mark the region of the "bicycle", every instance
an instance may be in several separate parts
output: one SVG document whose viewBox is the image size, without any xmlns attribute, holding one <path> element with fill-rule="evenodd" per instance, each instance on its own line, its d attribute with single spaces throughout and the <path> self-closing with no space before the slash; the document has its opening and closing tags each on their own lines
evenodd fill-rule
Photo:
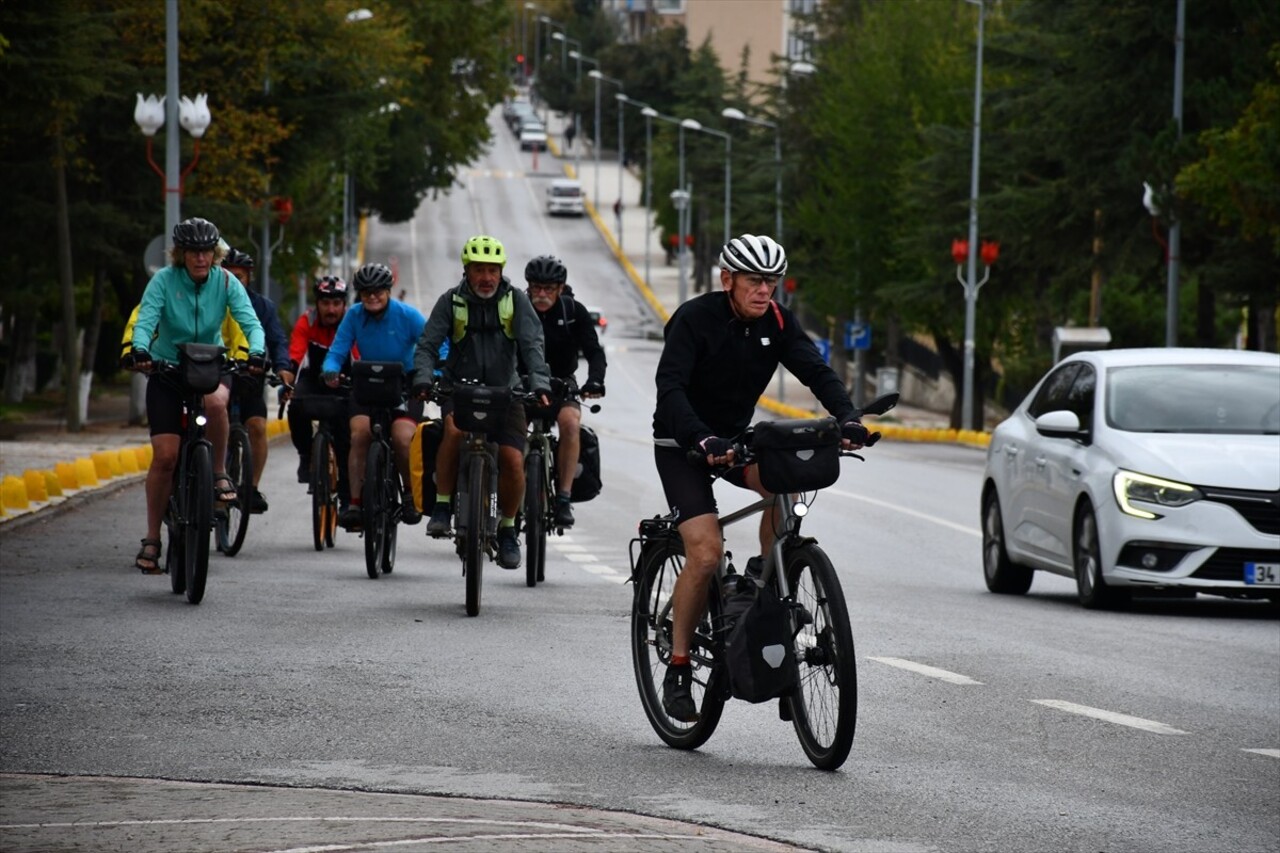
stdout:
<svg viewBox="0 0 1280 853">
<path fill-rule="evenodd" d="M 464 382 L 445 388 L 438 383 L 432 388 L 431 399 L 440 404 L 452 398 L 454 423 L 464 433 L 454 497 L 455 512 L 453 536 L 457 553 L 462 560 L 465 583 L 465 609 L 468 616 L 478 616 L 480 609 L 485 557 L 496 560 L 497 548 L 496 540 L 499 517 L 497 502 L 498 478 L 497 444 L 488 440 L 487 433 L 500 424 L 513 401 L 528 402 L 538 399 L 535 395 L 517 391 L 505 386 L 486 386 Z"/>
<path fill-rule="evenodd" d="M 172 593 L 185 595 L 190 604 L 199 604 L 204 596 L 207 579 L 210 535 L 214 525 L 214 513 L 212 444 L 205 435 L 204 395 L 217 389 L 222 374 L 234 372 L 235 365 L 222 363 L 226 348 L 216 345 L 188 343 L 179 345 L 179 363 L 155 362 L 153 371 L 180 385 L 184 393 L 183 412 L 184 428 L 170 496 L 164 520 L 168 535 L 168 543 L 165 554 L 165 569 L 170 576 Z"/>
<path fill-rule="evenodd" d="M 391 440 L 392 413 L 404 400 L 405 378 L 401 362 L 378 362 L 359 360 L 351 364 L 353 396 L 356 402 L 371 409 L 371 442 L 367 453 L 363 484 L 361 534 L 364 539 L 367 576 L 373 579 L 393 571 L 396 553 L 397 529 L 401 514 L 400 477 Z M 317 456 L 312 456 L 313 465 L 317 464 Z"/>
<path fill-rule="evenodd" d="M 807 758 L 818 768 L 833 770 L 843 765 L 851 749 L 856 727 L 857 696 L 855 648 L 846 603 L 834 565 L 814 538 L 801 535 L 801 523 L 819 491 L 839 478 L 839 457 L 863 458 L 859 453 L 839 449 L 839 428 L 833 418 L 757 423 L 734 444 L 734 464 L 713 472 L 713 477 L 759 462 L 763 482 L 770 488 L 766 465 L 777 471 L 787 453 L 764 445 L 761 434 L 827 435 L 826 444 L 810 446 L 815 458 L 828 458 L 833 470 L 810 482 L 800 482 L 720 518 L 721 529 L 770 510 L 777 512 L 777 535 L 769 553 L 759 563 L 758 580 L 748 564 L 748 574 L 759 586 L 770 585 L 786 607 L 794 659 L 795 688 L 780 697 L 779 718 L 791 721 Z M 698 722 L 684 724 L 667 716 L 661 700 L 662 680 L 672 655 L 673 626 L 672 591 L 683 564 L 684 552 L 675 517 L 669 515 L 641 520 L 637 537 L 630 542 L 631 581 L 635 586 L 631 619 L 631 641 L 634 671 L 644 711 L 659 738 L 676 749 L 696 749 L 712 737 L 727 701 L 734 697 L 724 649 L 734 621 L 725 613 L 726 598 L 740 583 L 729 552 L 724 552 L 711 581 L 708 610 L 699 621 L 690 650 L 695 705 L 700 709 Z M 897 393 L 875 399 L 861 414 L 882 415 L 896 405 Z M 773 480 L 786 478 L 771 472 Z"/>
<path fill-rule="evenodd" d="M 348 399 L 346 395 L 315 393 L 300 397 L 290 397 L 290 405 L 301 406 L 307 419 L 319 421 L 310 445 L 310 484 L 307 489 L 311 499 L 311 524 L 314 550 L 319 551 L 335 547 L 339 506 L 339 460 L 331 424 L 335 419 L 348 417 Z M 344 377 L 343 388 L 350 390 L 350 381 Z M 282 402 L 280 411 L 282 416 L 284 406 Z"/>
<path fill-rule="evenodd" d="M 557 461 L 558 437 L 550 431 L 556 421 L 559 405 L 546 408 L 530 405 L 528 409 L 530 431 L 525 459 L 525 492 L 519 523 L 525 537 L 526 571 L 526 586 L 533 587 L 545 580 L 545 559 L 547 538 L 554 532 L 563 536 L 563 529 L 554 523 L 555 501 L 559 486 Z M 562 402 L 580 400 L 578 389 L 573 383 L 564 383 L 564 389 L 556 395 Z M 597 403 L 589 407 L 589 411 L 596 413 L 601 409 Z M 561 381 L 553 379 L 553 385 Z"/>
<path fill-rule="evenodd" d="M 234 557 L 241 550 L 246 536 L 250 513 L 250 502 L 254 486 L 253 482 L 254 462 L 248 433 L 240 418 L 237 396 L 234 386 L 228 406 L 230 426 L 227 449 L 226 474 L 236 488 L 237 498 L 214 508 L 216 546 L 218 551 L 229 557 Z"/>
</svg>

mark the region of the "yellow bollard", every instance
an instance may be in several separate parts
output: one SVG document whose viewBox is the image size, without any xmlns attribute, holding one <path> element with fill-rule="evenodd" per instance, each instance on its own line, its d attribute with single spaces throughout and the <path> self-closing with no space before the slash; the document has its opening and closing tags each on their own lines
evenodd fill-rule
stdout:
<svg viewBox="0 0 1280 853">
<path fill-rule="evenodd" d="M 79 483 L 74 464 L 69 462 L 57 462 L 55 466 L 55 470 L 61 485 L 65 489 L 75 489 L 79 488 Z"/>
<path fill-rule="evenodd" d="M 45 477 L 38 471 L 29 469 L 24 471 L 23 475 L 23 479 L 29 500 L 36 502 L 48 502 L 48 495 L 45 486 Z"/>
<path fill-rule="evenodd" d="M 136 454 L 128 449 L 123 449 L 116 452 L 117 461 L 122 474 L 135 474 L 139 472 Z"/>
<path fill-rule="evenodd" d="M 13 475 L 4 477 L 0 485 L 0 502 L 6 507 L 12 509 L 29 509 L 29 504 L 25 482 L 21 479 Z"/>
<path fill-rule="evenodd" d="M 103 480 L 110 479 L 112 476 L 107 452 L 103 451 L 96 451 L 91 453 L 90 457 L 93 463 L 95 474 L 99 480 Z"/>
<path fill-rule="evenodd" d="M 74 464 L 75 468 L 75 475 L 80 488 L 84 488 L 99 485 L 95 464 L 94 460 L 88 457 L 82 457 L 75 460 Z"/>
<path fill-rule="evenodd" d="M 45 481 L 46 493 L 51 497 L 63 497 L 63 491 L 61 481 L 58 475 L 53 470 L 43 470 L 43 474 Z"/>
</svg>

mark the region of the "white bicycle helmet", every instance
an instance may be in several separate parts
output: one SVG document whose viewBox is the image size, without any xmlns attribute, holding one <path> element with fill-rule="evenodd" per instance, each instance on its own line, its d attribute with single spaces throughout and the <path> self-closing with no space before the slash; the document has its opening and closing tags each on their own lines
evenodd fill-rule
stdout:
<svg viewBox="0 0 1280 853">
<path fill-rule="evenodd" d="M 719 257 L 719 264 L 722 269 L 738 272 L 780 277 L 784 276 L 787 268 L 786 253 L 778 243 L 768 236 L 744 234 L 725 244 Z"/>
</svg>

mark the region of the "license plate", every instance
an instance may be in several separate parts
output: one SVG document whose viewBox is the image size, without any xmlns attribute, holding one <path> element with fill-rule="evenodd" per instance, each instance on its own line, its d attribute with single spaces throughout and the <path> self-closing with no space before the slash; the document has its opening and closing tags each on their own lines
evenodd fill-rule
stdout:
<svg viewBox="0 0 1280 853">
<path fill-rule="evenodd" d="M 1280 563 L 1259 563 L 1249 562 L 1244 564 L 1244 583 L 1252 585 L 1280 586 Z"/>
</svg>

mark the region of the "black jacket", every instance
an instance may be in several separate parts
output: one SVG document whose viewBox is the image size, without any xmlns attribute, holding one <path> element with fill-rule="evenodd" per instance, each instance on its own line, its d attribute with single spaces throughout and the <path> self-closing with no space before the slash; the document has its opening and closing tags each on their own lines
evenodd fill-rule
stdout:
<svg viewBox="0 0 1280 853">
<path fill-rule="evenodd" d="M 726 292 L 707 293 L 686 302 L 676 310 L 664 328 L 665 342 L 656 373 L 657 401 L 654 417 L 654 438 L 661 444 L 690 448 L 711 434 L 732 439 L 749 426 L 757 404 L 780 363 L 812 391 L 830 413 L 842 421 L 855 410 L 837 374 L 827 365 L 792 313 L 775 302 L 761 318 L 747 323 L 733 316 Z"/>
<path fill-rule="evenodd" d="M 588 381 L 604 382 L 607 364 L 605 352 L 599 341 L 595 326 L 586 307 L 574 299 L 570 288 L 566 287 L 557 303 L 546 311 L 537 313 L 542 325 L 545 344 L 545 358 L 552 377 L 570 378 L 575 376 L 580 354 L 586 359 L 588 367 Z"/>
</svg>

